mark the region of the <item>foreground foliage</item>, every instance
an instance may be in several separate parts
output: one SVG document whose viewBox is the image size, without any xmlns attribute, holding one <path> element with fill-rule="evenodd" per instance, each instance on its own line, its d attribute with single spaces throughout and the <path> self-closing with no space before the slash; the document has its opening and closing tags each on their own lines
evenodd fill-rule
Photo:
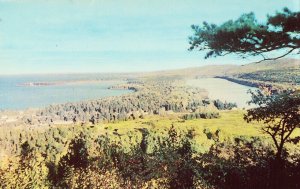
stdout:
<svg viewBox="0 0 300 189">
<path fill-rule="evenodd" d="M 155 129 L 155 124 L 159 124 L 146 119 L 142 121 L 149 127 L 137 127 L 133 121 L 129 122 L 135 128 L 135 132 L 128 130 L 126 136 L 120 128 L 112 127 L 112 134 L 104 128 L 104 132 L 97 132 L 97 128 L 88 125 L 71 127 L 69 132 L 62 127 L 52 128 L 47 143 L 35 143 L 26 136 L 22 136 L 23 141 L 21 142 L 20 149 L 16 156 L 12 155 L 8 157 L 8 161 L 3 161 L 0 173 L 1 188 L 60 188 L 229 188 L 271 188 L 271 166 L 275 156 L 275 148 L 264 137 L 244 136 L 233 135 L 226 137 L 225 120 L 236 115 L 231 112 L 228 117 L 222 113 L 223 118 L 199 120 L 188 120 L 183 123 L 179 120 L 171 127 L 164 127 L 160 130 Z M 299 188 L 297 181 L 300 177 L 298 171 L 300 164 L 299 155 L 296 150 L 285 151 L 290 154 L 289 159 L 283 158 L 285 162 L 285 167 L 282 179 L 288 188 Z M 224 129 L 220 128 L 216 130 L 199 126 L 199 128 L 187 127 L 187 125 L 195 123 L 207 123 L 212 122 L 216 123 L 223 119 Z M 205 138 L 207 150 L 199 150 L 199 135 Z M 162 124 L 175 122 L 164 117 Z M 121 122 L 108 125 L 121 125 L 127 122 Z M 181 128 L 181 124 L 186 125 L 185 129 Z M 242 120 L 241 114 L 237 114 L 240 118 Z M 46 150 L 40 146 L 46 146 Z M 135 120 L 136 124 L 141 123 Z M 53 143 L 49 141 L 53 139 Z"/>
<path fill-rule="evenodd" d="M 271 95 L 264 95 L 262 92 L 258 91 L 256 93 L 252 91 L 252 100 L 249 102 L 255 104 L 259 107 L 253 108 L 248 110 L 244 118 L 247 122 L 254 121 L 263 122 L 264 126 L 261 128 L 263 132 L 267 134 L 271 137 L 276 148 L 276 155 L 273 163 L 272 164 L 272 177 L 274 181 L 272 184 L 272 188 L 281 188 L 285 185 L 281 180 L 283 176 L 283 170 L 285 167 L 284 163 L 286 149 L 285 148 L 287 143 L 292 143 L 297 144 L 300 140 L 300 136 L 292 136 L 296 129 L 300 127 L 300 96 L 298 92 L 292 91 L 288 91 L 277 94 Z"/>
</svg>

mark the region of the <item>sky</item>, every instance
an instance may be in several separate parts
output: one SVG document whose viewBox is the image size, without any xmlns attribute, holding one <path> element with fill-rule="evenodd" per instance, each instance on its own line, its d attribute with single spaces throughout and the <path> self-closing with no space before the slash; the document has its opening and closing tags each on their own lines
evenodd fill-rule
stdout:
<svg viewBox="0 0 300 189">
<path fill-rule="evenodd" d="M 204 59 L 204 52 L 194 51 L 188 51 L 188 37 L 194 34 L 190 26 L 194 24 L 200 24 L 204 21 L 211 23 L 220 24 L 230 19 L 235 19 L 244 13 L 254 12 L 258 20 L 265 21 L 267 14 L 272 14 L 286 7 L 294 11 L 300 11 L 300 0 L 294 0 L 180 0 L 67 0 L 0 0 L 0 75 L 9 74 L 78 73 L 103 72 L 129 72 L 162 70 L 219 64 L 242 64 L 253 62 L 253 59 L 242 60 L 234 56 L 230 56 L 218 58 Z"/>
</svg>

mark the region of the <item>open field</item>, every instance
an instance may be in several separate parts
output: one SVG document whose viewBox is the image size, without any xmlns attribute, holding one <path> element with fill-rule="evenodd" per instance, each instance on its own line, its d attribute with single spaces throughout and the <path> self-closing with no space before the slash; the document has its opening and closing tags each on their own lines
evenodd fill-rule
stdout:
<svg viewBox="0 0 300 189">
<path fill-rule="evenodd" d="M 271 138 L 260 130 L 263 124 L 253 122 L 248 124 L 243 118 L 245 111 L 239 110 L 228 110 L 220 112 L 220 118 L 208 119 L 201 119 L 183 120 L 177 116 L 179 114 L 169 115 L 164 117 L 160 116 L 150 116 L 143 119 L 134 120 L 117 122 L 113 123 L 107 123 L 95 128 L 99 134 L 102 133 L 106 133 L 110 134 L 113 138 L 118 138 L 114 131 L 117 130 L 117 133 L 121 135 L 121 141 L 127 141 L 123 139 L 128 137 L 128 133 L 130 134 L 136 132 L 140 134 L 136 129 L 141 128 L 146 128 L 155 133 L 156 134 L 164 136 L 171 127 L 172 126 L 179 131 L 186 133 L 190 130 L 194 131 L 195 140 L 196 144 L 195 147 L 202 152 L 208 150 L 212 144 L 214 144 L 213 140 L 207 138 L 207 136 L 204 132 L 204 130 L 208 130 L 209 132 L 214 133 L 218 130 L 220 130 L 220 141 L 231 140 L 235 138 L 243 137 L 248 138 L 254 137 L 258 137 L 264 140 L 268 143 L 272 143 Z M 292 134 L 296 136 L 300 134 L 300 130 L 298 130 Z"/>
</svg>

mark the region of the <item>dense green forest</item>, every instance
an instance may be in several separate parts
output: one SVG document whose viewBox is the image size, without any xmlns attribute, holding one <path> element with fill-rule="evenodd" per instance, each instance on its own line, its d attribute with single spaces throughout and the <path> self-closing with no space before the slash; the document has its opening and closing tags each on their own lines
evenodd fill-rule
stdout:
<svg viewBox="0 0 300 189">
<path fill-rule="evenodd" d="M 288 84 L 299 85 L 300 83 L 300 69 L 295 68 L 295 69 L 290 68 L 290 69 L 273 70 L 255 71 L 257 72 L 244 73 L 236 76 L 239 78 L 250 80 L 254 80 L 266 82 L 277 83 L 283 83 Z"/>
<path fill-rule="evenodd" d="M 244 127 L 250 127 L 248 132 L 242 130 L 236 135 L 231 135 L 233 126 L 241 127 L 241 122 L 236 123 L 242 113 L 235 114 L 229 113 L 221 113 L 221 118 L 213 118 L 209 120 L 212 125 L 204 129 L 201 125 L 205 125 L 205 120 L 192 118 L 185 123 L 183 119 L 172 117 L 144 118 L 130 121 L 126 127 L 126 121 L 96 125 L 91 124 L 47 127 L 11 128 L 2 128 L 1 137 L 1 146 L 8 154 L 2 157 L 0 174 L 1 188 L 64 188 L 229 188 L 268 188 L 272 183 L 272 164 L 275 151 L 271 141 L 264 135 L 260 136 L 255 133 L 249 134 L 257 129 L 244 123 Z M 299 187 L 299 149 L 292 146 L 286 152 L 290 154 L 282 178 L 288 189 Z M 220 127 L 217 129 L 212 128 L 219 123 Z M 192 128 L 187 125 L 194 125 Z"/>
</svg>

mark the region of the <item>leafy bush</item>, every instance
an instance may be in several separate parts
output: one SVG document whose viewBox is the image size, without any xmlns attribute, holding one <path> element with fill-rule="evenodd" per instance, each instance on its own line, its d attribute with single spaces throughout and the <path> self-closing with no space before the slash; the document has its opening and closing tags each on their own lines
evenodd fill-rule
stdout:
<svg viewBox="0 0 300 189">
<path fill-rule="evenodd" d="M 219 100 L 214 100 L 213 102 L 215 107 L 220 110 L 230 110 L 237 107 L 237 104 L 235 103 L 227 102 L 223 102 L 218 99 Z"/>
<path fill-rule="evenodd" d="M 182 116 L 182 119 L 186 120 L 197 119 L 208 119 L 219 118 L 220 116 L 218 112 L 207 112 L 205 113 L 194 113 L 186 114 Z"/>
</svg>

